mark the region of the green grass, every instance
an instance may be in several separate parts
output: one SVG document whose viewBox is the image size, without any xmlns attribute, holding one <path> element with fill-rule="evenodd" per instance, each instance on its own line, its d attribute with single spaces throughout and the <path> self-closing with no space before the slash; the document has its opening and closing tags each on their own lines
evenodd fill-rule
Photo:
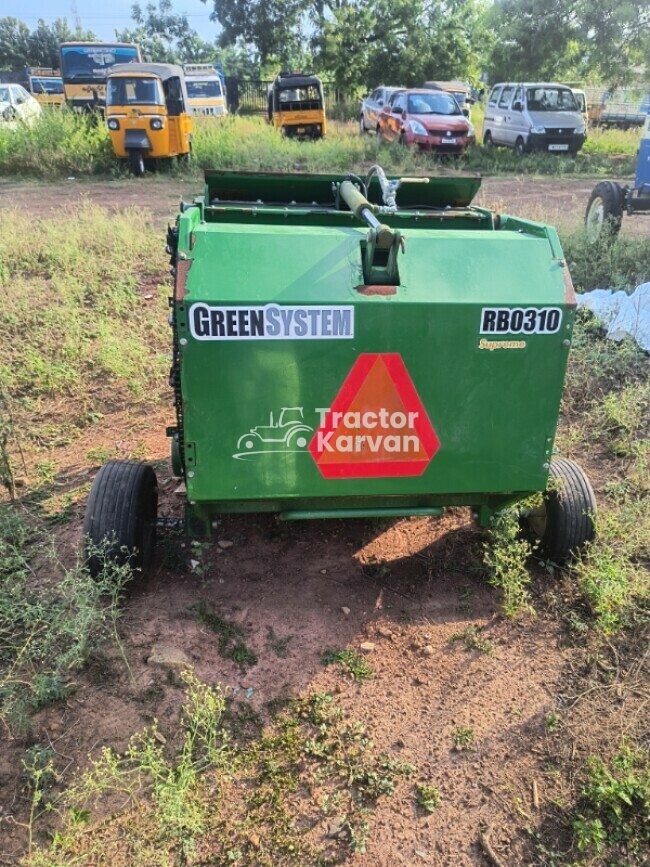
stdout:
<svg viewBox="0 0 650 867">
<path fill-rule="evenodd" d="M 441 164 L 427 155 L 378 142 L 374 135 L 359 136 L 356 121 L 329 121 L 327 138 L 317 142 L 300 142 L 285 138 L 260 116 L 231 116 L 218 121 L 195 119 L 192 172 L 207 168 L 224 168 L 273 171 L 362 172 L 378 160 L 387 170 L 405 174 L 438 172 Z M 104 124 L 68 111 L 47 111 L 38 124 L 13 130 L 0 128 L 0 175 L 49 178 L 53 177 L 124 174 L 127 168 L 113 157 L 110 141 Z M 519 159 L 510 149 L 495 149 L 489 153 L 480 145 L 471 149 L 463 160 L 453 166 L 461 170 L 479 171 L 485 174 L 535 174 L 561 177 L 569 175 L 619 177 L 632 175 L 638 134 L 594 131 L 582 152 L 575 156 L 543 154 L 529 154 Z M 163 171 L 181 172 L 176 163 L 167 163 Z M 480 140 L 480 118 L 476 132 Z"/>
<path fill-rule="evenodd" d="M 20 454 L 30 444 L 43 451 L 36 473 L 42 489 L 55 480 L 56 462 L 49 448 L 69 444 L 106 413 L 125 407 L 133 400 L 141 407 L 156 405 L 166 389 L 165 375 L 168 369 L 169 336 L 165 322 L 168 287 L 164 286 L 166 260 L 161 233 L 154 230 L 151 215 L 134 208 L 113 214 L 86 201 L 78 206 L 60 211 L 56 218 L 34 217 L 17 210 L 0 211 L 0 289 L 4 296 L 3 321 L 8 338 L 0 343 L 0 483 L 13 487 L 13 475 L 25 473 Z M 143 294 L 154 296 L 145 302 Z"/>
<path fill-rule="evenodd" d="M 583 230 L 570 232 L 561 232 L 561 239 L 565 255 L 576 290 L 584 291 L 596 288 L 619 289 L 632 289 L 650 278 L 650 247 L 646 238 L 622 235 L 613 243 L 589 244 Z M 645 219 L 643 216 L 623 219 Z"/>
<path fill-rule="evenodd" d="M 151 394 L 152 380 L 163 372 L 161 337 L 166 334 L 159 314 L 167 288 L 155 289 L 155 285 L 164 275 L 165 257 L 162 238 L 154 231 L 149 213 L 133 208 L 114 214 L 87 202 L 60 214 L 57 219 L 28 216 L 17 210 L 0 212 L 0 285 L 5 291 L 4 326 L 19 339 L 4 341 L 0 347 L 0 381 L 12 395 L 33 398 L 57 393 L 82 398 L 100 384 L 110 384 L 141 399 Z M 152 292 L 160 296 L 159 305 L 145 306 L 137 288 L 148 281 L 155 283 Z M 160 351 L 151 350 L 158 343 Z"/>
</svg>

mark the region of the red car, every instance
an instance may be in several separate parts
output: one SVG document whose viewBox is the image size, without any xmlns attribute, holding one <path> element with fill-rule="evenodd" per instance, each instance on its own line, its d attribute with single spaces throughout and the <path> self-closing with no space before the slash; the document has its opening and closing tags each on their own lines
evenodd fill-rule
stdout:
<svg viewBox="0 0 650 867">
<path fill-rule="evenodd" d="M 454 97 L 446 92 L 421 89 L 396 91 L 379 114 L 376 132 L 378 137 L 389 142 L 399 142 L 406 146 L 416 146 L 423 150 L 433 151 L 437 153 L 459 155 L 463 153 L 468 145 L 475 142 L 475 133 L 471 122 L 465 118 L 460 107 Z"/>
</svg>

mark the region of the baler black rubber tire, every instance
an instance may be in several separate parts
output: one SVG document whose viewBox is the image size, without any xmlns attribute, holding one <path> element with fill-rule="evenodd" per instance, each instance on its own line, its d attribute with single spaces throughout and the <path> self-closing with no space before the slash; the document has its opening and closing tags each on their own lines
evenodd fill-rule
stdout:
<svg viewBox="0 0 650 867">
<path fill-rule="evenodd" d="M 605 181 L 597 184 L 593 190 L 589 199 L 585 213 L 585 225 L 589 239 L 593 242 L 599 240 L 602 230 L 594 237 L 589 237 L 589 215 L 593 204 L 598 198 L 603 202 L 603 228 L 607 223 L 607 234 L 612 239 L 620 232 L 623 214 L 623 191 L 617 183 L 610 181 Z"/>
<path fill-rule="evenodd" d="M 546 526 L 538 545 L 538 550 L 541 555 L 561 565 L 595 536 L 595 519 L 597 508 L 594 492 L 587 476 L 578 464 L 566 458 L 556 458 L 551 461 L 549 475 L 550 487 L 545 496 Z"/>
<path fill-rule="evenodd" d="M 514 152 L 516 156 L 521 157 L 526 153 L 526 146 L 524 141 L 521 136 L 517 138 L 514 147 Z"/>
<path fill-rule="evenodd" d="M 90 492 L 85 513 L 84 530 L 89 571 L 95 579 L 102 570 L 105 561 L 110 561 L 119 565 L 130 564 L 133 569 L 146 571 L 153 559 L 157 513 L 158 490 L 155 472 L 150 465 L 136 461 L 122 461 L 116 460 L 105 463 L 97 473 Z"/>
<path fill-rule="evenodd" d="M 495 146 L 490 132 L 489 131 L 485 133 L 483 140 L 483 146 L 487 149 L 491 149 Z"/>
</svg>

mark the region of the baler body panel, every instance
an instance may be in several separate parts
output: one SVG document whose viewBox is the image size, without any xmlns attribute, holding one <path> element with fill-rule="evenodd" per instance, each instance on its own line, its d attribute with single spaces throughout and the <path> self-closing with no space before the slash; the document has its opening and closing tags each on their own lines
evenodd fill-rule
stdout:
<svg viewBox="0 0 650 867">
<path fill-rule="evenodd" d="M 413 508 L 464 503 L 478 507 L 517 498 L 546 487 L 574 317 L 570 283 L 554 231 L 504 217 L 498 230 L 489 214 L 469 208 L 454 224 L 414 210 L 384 218 L 406 235 L 406 252 L 398 259 L 399 282 L 390 288 L 365 285 L 361 260 L 367 232 L 344 211 L 292 211 L 289 218 L 248 205 L 240 210 L 205 205 L 200 221 L 194 207 L 181 216 L 179 233 L 186 241 L 182 294 L 177 292 L 175 314 L 180 360 L 184 453 L 188 502 L 206 513 L 221 511 L 363 508 Z M 534 324 L 536 331 L 522 331 L 525 322 Z"/>
</svg>

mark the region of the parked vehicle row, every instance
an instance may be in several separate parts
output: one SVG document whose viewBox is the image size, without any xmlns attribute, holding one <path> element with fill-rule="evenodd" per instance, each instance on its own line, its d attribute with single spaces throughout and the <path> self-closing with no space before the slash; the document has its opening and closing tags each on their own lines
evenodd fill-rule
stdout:
<svg viewBox="0 0 650 867">
<path fill-rule="evenodd" d="M 493 86 L 487 102 L 483 126 L 483 143 L 487 148 L 500 146 L 512 148 L 518 154 L 536 151 L 576 154 L 583 146 L 587 136 L 587 118 L 584 92 L 561 84 L 543 82 L 499 83 Z M 469 119 L 469 105 L 473 102 L 470 88 L 460 82 L 430 82 L 422 88 L 409 89 L 381 86 L 362 101 L 359 118 L 360 133 L 374 132 L 383 140 L 440 152 L 461 154 L 468 145 L 475 142 L 474 128 Z"/>
</svg>

